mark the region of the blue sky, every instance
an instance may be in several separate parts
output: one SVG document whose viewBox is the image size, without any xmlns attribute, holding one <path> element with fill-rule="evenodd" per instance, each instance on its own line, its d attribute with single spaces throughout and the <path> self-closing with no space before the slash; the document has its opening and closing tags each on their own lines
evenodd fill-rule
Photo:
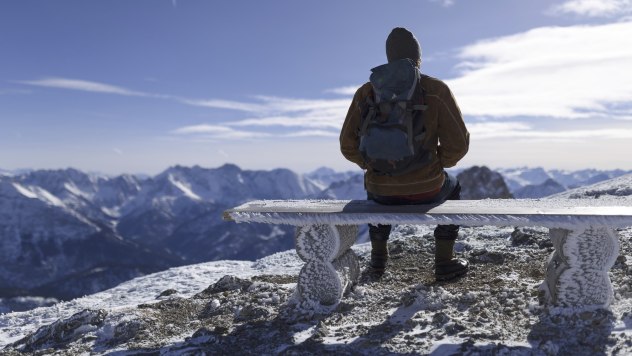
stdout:
<svg viewBox="0 0 632 356">
<path fill-rule="evenodd" d="M 96 1 L 74 0 L 42 1 L 0 1 L 0 169 L 72 167 L 108 173 L 156 173 L 174 164 L 214 167 L 230 161 L 250 170 L 286 167 L 303 173 L 324 165 L 341 170 L 354 169 L 338 152 L 338 134 L 355 88 L 367 80 L 370 69 L 385 62 L 384 42 L 392 27 L 403 26 L 414 32 L 422 45 L 422 72 L 446 81 L 453 91 L 471 133 L 470 151 L 460 166 L 483 165 L 494 167 L 535 166 L 572 169 L 592 167 L 632 169 L 632 19 L 632 0 L 484 0 L 312 1 L 278 0 L 265 1 L 125 0 Z"/>
</svg>

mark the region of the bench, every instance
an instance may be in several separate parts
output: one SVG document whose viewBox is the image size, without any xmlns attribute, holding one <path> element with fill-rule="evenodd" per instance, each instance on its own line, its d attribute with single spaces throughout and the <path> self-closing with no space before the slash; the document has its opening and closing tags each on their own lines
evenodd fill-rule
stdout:
<svg viewBox="0 0 632 356">
<path fill-rule="evenodd" d="M 473 200 L 447 201 L 439 205 L 421 205 L 387 206 L 364 200 L 266 200 L 250 202 L 224 212 L 224 219 L 228 221 L 296 225 L 295 239 L 296 252 L 305 263 L 299 274 L 296 289 L 299 300 L 308 304 L 335 305 L 358 280 L 360 273 L 360 268 L 357 257 L 350 247 L 355 243 L 359 224 L 457 224 L 463 226 L 540 226 L 549 228 L 550 236 L 555 249 L 549 260 L 542 288 L 550 305 L 568 307 L 592 306 L 608 307 L 613 299 L 613 290 L 608 274 L 619 253 L 619 237 L 616 229 L 632 225 L 632 206 L 622 200 L 608 201 L 593 199 L 566 199 L 562 200 L 542 199 Z"/>
</svg>

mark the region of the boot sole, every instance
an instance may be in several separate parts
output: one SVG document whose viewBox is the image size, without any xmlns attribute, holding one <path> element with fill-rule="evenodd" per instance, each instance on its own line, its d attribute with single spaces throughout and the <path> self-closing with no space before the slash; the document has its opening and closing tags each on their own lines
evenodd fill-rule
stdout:
<svg viewBox="0 0 632 356">
<path fill-rule="evenodd" d="M 387 266 L 380 267 L 376 267 L 369 265 L 368 268 L 371 272 L 379 273 L 383 273 L 385 271 L 386 267 Z"/>
</svg>

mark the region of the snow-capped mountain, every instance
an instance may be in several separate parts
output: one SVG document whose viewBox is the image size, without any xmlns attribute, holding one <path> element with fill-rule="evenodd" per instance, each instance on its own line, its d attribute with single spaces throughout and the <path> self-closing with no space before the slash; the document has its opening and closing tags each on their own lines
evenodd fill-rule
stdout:
<svg viewBox="0 0 632 356">
<path fill-rule="evenodd" d="M 51 296 L 61 298 L 69 298 L 104 289 L 136 276 L 161 270 L 175 263 L 177 259 L 154 253 L 149 249 L 132 242 L 124 240 L 107 225 L 90 219 L 71 208 L 50 192 L 40 187 L 8 180 L 4 177 L 0 182 L 0 271 L 0 296 L 30 295 Z"/>
<path fill-rule="evenodd" d="M 604 171 L 593 169 L 585 169 L 583 170 L 574 171 L 560 170 L 550 170 L 549 173 L 555 180 L 569 189 L 577 188 L 577 187 L 589 185 L 614 178 L 631 173 L 631 171 L 621 170 L 604 170 Z"/>
<path fill-rule="evenodd" d="M 333 183 L 338 182 L 345 181 L 351 178 L 360 174 L 361 176 L 361 171 L 354 171 L 338 172 L 330 168 L 326 167 L 321 167 L 311 172 L 306 174 L 306 177 L 319 186 L 323 190 L 329 187 Z"/>
<path fill-rule="evenodd" d="M 570 189 L 595 183 L 617 177 L 632 172 L 621 170 L 606 170 L 586 169 L 574 171 L 552 169 L 548 170 L 540 167 L 531 168 L 527 167 L 521 167 L 517 168 L 500 168 L 496 170 L 502 174 L 511 192 L 516 196 L 516 192 L 527 186 L 534 186 L 530 188 L 531 195 L 544 196 L 548 189 L 549 191 L 553 183 L 541 186 L 545 189 L 541 192 L 537 192 L 536 186 L 541 185 L 548 180 L 552 179 L 562 186 L 566 189 Z"/>
<path fill-rule="evenodd" d="M 0 177 L 3 176 L 13 176 L 27 173 L 33 171 L 32 169 L 20 169 L 12 170 L 0 169 Z"/>
<path fill-rule="evenodd" d="M 497 170 L 504 178 L 507 185 L 511 192 L 513 192 L 522 187 L 529 185 L 537 185 L 542 183 L 552 177 L 541 167 L 532 168 L 524 167 L 518 168 L 501 168 Z"/>
<path fill-rule="evenodd" d="M 141 180 L 131 175 L 122 175 L 113 178 L 99 175 L 85 173 L 75 169 L 70 168 L 61 170 L 40 170 L 17 176 L 16 180 L 23 184 L 42 188 L 60 200 L 68 207 L 90 218 L 103 222 L 115 220 L 119 214 L 118 209 L 137 195 L 140 190 Z"/>
<path fill-rule="evenodd" d="M 586 186 L 573 189 L 547 197 L 554 199 L 560 198 L 577 199 L 588 198 L 611 199 L 616 199 L 632 195 L 632 174 L 627 174 L 622 176 L 605 181 Z"/>
<path fill-rule="evenodd" d="M 505 183 L 502 176 L 486 167 L 475 167 L 477 166 L 466 169 L 462 169 L 451 171 L 453 174 L 458 172 L 457 176 L 462 187 L 461 199 L 505 198 L 511 198 L 512 196 Z M 315 198 L 324 199 L 366 199 L 367 194 L 364 188 L 364 180 L 362 172 L 357 172 L 340 181 L 335 181 L 327 188 L 318 194 Z"/>
<path fill-rule="evenodd" d="M 539 184 L 530 184 L 516 190 L 513 194 L 515 198 L 523 199 L 526 198 L 539 198 L 544 197 L 561 192 L 565 191 L 567 189 L 555 180 L 550 178 Z"/>
<path fill-rule="evenodd" d="M 254 259 L 290 248 L 293 243 L 293 228 L 263 224 L 235 224 L 222 221 L 222 211 L 249 200 L 302 198 L 315 195 L 321 190 L 312 181 L 285 169 L 266 171 L 245 171 L 234 165 L 226 165 L 215 169 L 173 167 L 152 178 L 143 180 L 134 176 L 108 177 L 84 173 L 75 169 L 33 171 L 21 175 L 0 177 L 0 274 L 0 298 L 21 295 L 40 295 L 66 299 L 108 288 L 136 276 L 188 263 L 222 259 Z"/>
<path fill-rule="evenodd" d="M 286 169 L 277 169 L 270 171 L 253 171 L 241 170 L 238 166 L 228 164 L 215 169 L 207 169 L 196 166 L 191 168 L 176 166 L 145 182 L 137 197 L 121 208 L 122 215 L 117 226 L 119 233 L 126 238 L 143 243 L 150 243 L 174 252 L 189 263 L 220 259 L 253 259 L 291 247 L 293 242 L 292 229 L 284 226 L 279 227 L 262 224 L 232 224 L 222 221 L 222 211 L 250 200 L 263 199 L 299 199 L 316 194 L 320 189 L 308 179 Z"/>
<path fill-rule="evenodd" d="M 333 181 L 328 187 L 318 194 L 317 198 L 322 199 L 354 199 L 361 200 L 367 198 L 367 194 L 364 188 L 364 175 L 360 172 L 359 172 L 352 175 L 348 176 L 341 180 Z"/>
</svg>

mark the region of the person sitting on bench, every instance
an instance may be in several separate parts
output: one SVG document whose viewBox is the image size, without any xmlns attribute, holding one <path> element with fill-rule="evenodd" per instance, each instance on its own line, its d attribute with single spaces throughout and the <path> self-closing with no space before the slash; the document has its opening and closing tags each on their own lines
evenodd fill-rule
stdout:
<svg viewBox="0 0 632 356">
<path fill-rule="evenodd" d="M 420 73 L 421 49 L 416 37 L 407 28 L 393 28 L 386 41 L 386 52 L 388 63 L 372 69 L 371 79 L 357 90 L 350 106 L 340 134 L 340 149 L 345 158 L 361 167 L 365 172 L 365 187 L 369 199 L 381 204 L 403 205 L 410 204 L 438 204 L 446 200 L 460 200 L 460 186 L 458 180 L 443 169 L 455 166 L 467 153 L 469 146 L 469 135 L 458 107 L 448 86 L 439 80 Z M 459 230 L 458 225 L 438 225 L 434 231 L 436 247 L 435 258 L 435 279 L 440 280 L 449 280 L 465 274 L 468 268 L 468 261 L 454 256 L 454 246 Z M 387 266 L 388 256 L 387 243 L 392 225 L 369 225 L 369 233 L 372 247 L 370 269 L 381 274 Z"/>
</svg>

